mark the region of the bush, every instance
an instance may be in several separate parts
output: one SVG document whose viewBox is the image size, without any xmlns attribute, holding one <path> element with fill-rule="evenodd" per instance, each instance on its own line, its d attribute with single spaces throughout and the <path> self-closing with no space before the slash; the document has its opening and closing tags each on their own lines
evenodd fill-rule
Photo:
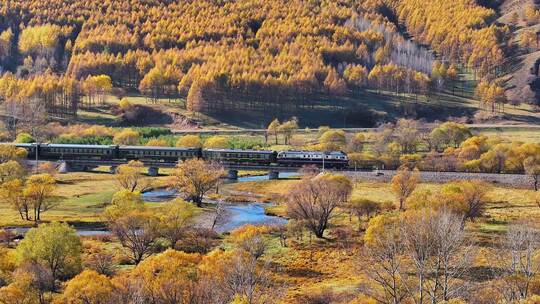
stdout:
<svg viewBox="0 0 540 304">
<path fill-rule="evenodd" d="M 240 149 L 244 150 L 255 149 L 253 150 L 259 149 L 264 147 L 268 147 L 269 146 L 262 141 L 263 140 L 253 138 L 236 136 L 229 139 L 229 147 L 232 149 Z"/>
<path fill-rule="evenodd" d="M 199 135 L 186 135 L 181 137 L 176 141 L 175 145 L 176 147 L 189 148 L 201 148 L 202 146 L 202 141 Z"/>
<path fill-rule="evenodd" d="M 204 144 L 204 148 L 207 149 L 225 149 L 229 148 L 229 140 L 227 137 L 219 136 L 213 136 L 205 140 Z"/>
<path fill-rule="evenodd" d="M 72 134 L 65 134 L 52 141 L 53 143 L 60 144 L 75 144 L 98 145 L 112 145 L 113 143 L 112 137 L 108 136 L 94 136 L 82 137 L 76 136 Z"/>
<path fill-rule="evenodd" d="M 131 129 L 124 129 L 116 134 L 113 139 L 113 143 L 115 144 L 124 145 L 136 145 L 140 143 L 140 133 Z"/>
<path fill-rule="evenodd" d="M 18 143 L 35 143 L 36 141 L 30 134 L 26 133 L 22 132 L 24 133 L 19 133 L 16 138 L 15 142 Z"/>
<path fill-rule="evenodd" d="M 172 135 L 172 132 L 168 129 L 164 128 L 152 127 L 143 127 L 139 128 L 135 128 L 133 129 L 139 133 L 141 137 L 146 138 L 154 138 L 163 136 Z"/>
</svg>

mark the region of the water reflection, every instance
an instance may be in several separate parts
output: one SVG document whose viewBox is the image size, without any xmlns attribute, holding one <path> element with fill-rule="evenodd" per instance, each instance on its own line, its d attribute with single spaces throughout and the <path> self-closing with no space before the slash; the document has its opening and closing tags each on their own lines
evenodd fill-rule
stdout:
<svg viewBox="0 0 540 304">
<path fill-rule="evenodd" d="M 169 201 L 178 197 L 179 193 L 174 189 L 160 188 L 158 188 L 142 193 L 142 197 L 143 201 L 153 203 Z"/>
<path fill-rule="evenodd" d="M 250 204 L 230 205 L 225 205 L 224 208 L 226 211 L 227 217 L 225 221 L 217 225 L 216 230 L 221 233 L 231 231 L 246 224 L 261 225 L 284 225 L 287 221 L 286 219 L 274 216 L 266 215 L 263 203 L 248 203 Z M 145 202 L 156 203 L 165 202 L 176 198 L 180 195 L 175 189 L 158 188 L 143 193 L 142 197 Z M 96 228 L 76 228 L 78 236 L 104 236 L 112 234 L 108 230 Z M 241 177 L 236 180 L 229 180 L 225 183 L 251 182 L 268 180 L 268 175 L 261 175 L 259 176 L 247 176 Z M 5 229 L 19 235 L 24 235 L 31 228 L 20 227 L 16 228 L 11 228 Z M 297 176 L 299 173 L 291 172 L 280 173 L 280 178 L 289 178 Z"/>
<path fill-rule="evenodd" d="M 286 219 L 274 216 L 267 215 L 264 208 L 265 204 L 261 203 L 249 203 L 251 204 L 239 205 L 228 205 L 224 206 L 228 216 L 226 221 L 222 224 L 218 226 L 216 230 L 219 232 L 226 232 L 231 231 L 246 224 L 259 225 L 281 226 L 287 223 Z"/>
</svg>

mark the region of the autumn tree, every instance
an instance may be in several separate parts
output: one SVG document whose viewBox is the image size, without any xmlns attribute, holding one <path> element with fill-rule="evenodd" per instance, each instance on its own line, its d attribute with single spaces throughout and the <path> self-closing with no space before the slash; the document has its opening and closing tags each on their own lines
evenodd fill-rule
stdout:
<svg viewBox="0 0 540 304">
<path fill-rule="evenodd" d="M 518 38 L 518 40 L 520 47 L 528 51 L 529 52 L 531 52 L 537 49 L 539 45 L 537 35 L 535 31 L 531 29 L 524 29 L 519 33 Z"/>
<path fill-rule="evenodd" d="M 134 193 L 125 190 L 117 193 L 113 198 L 111 205 L 107 207 L 104 213 L 104 217 L 111 232 L 119 241 L 121 245 L 125 248 L 131 260 L 136 264 L 140 263 L 144 259 L 151 254 L 156 241 L 159 236 L 158 224 L 158 220 L 154 213 L 143 205 L 139 192 Z"/>
<path fill-rule="evenodd" d="M 282 123 L 278 125 L 278 131 L 283 134 L 284 139 L 284 143 L 285 145 L 289 144 L 292 137 L 297 130 L 298 128 L 298 120 L 295 116 L 289 120 Z"/>
<path fill-rule="evenodd" d="M 432 148 L 438 151 L 442 151 L 447 147 L 452 147 L 457 148 L 461 143 L 473 135 L 467 126 L 452 122 L 445 122 L 432 130 L 429 135 L 429 140 Z"/>
<path fill-rule="evenodd" d="M 364 134 L 362 133 L 356 133 L 353 138 L 350 140 L 348 148 L 349 151 L 359 153 L 357 152 L 362 152 L 366 139 Z"/>
<path fill-rule="evenodd" d="M 0 162 L 4 163 L 10 161 L 10 160 L 19 161 L 25 158 L 26 158 L 28 153 L 26 149 L 22 148 L 18 148 L 13 145 L 0 145 Z"/>
<path fill-rule="evenodd" d="M 459 206 L 455 208 L 464 214 L 464 219 L 473 220 L 483 215 L 488 199 L 487 195 L 491 189 L 487 183 L 480 180 L 473 180 L 471 181 L 461 181 L 448 184 L 443 188 L 443 193 L 448 196 L 451 202 Z"/>
<path fill-rule="evenodd" d="M 418 122 L 414 120 L 403 119 L 399 119 L 396 124 L 393 134 L 395 138 L 396 143 L 400 145 L 402 153 L 415 153 L 419 142 L 419 135 L 420 137 L 419 127 L 420 127 Z"/>
<path fill-rule="evenodd" d="M 153 138 L 155 139 L 150 139 L 146 144 L 146 146 L 153 147 L 168 147 L 169 145 L 167 141 L 163 139 Z"/>
<path fill-rule="evenodd" d="M 26 173 L 24 168 L 18 162 L 14 160 L 11 160 L 4 163 L 0 163 L 0 184 L 16 179 L 18 179 L 22 178 L 25 174 Z"/>
<path fill-rule="evenodd" d="M 112 302 L 115 289 L 109 278 L 92 270 L 85 270 L 69 281 L 67 282 L 66 287 L 58 303 L 75 304 L 85 304 L 89 303 L 98 304 L 107 304 Z"/>
<path fill-rule="evenodd" d="M 364 235 L 364 240 L 366 249 L 362 259 L 367 263 L 361 265 L 369 279 L 375 283 L 373 286 L 367 286 L 361 290 L 381 303 L 393 304 L 402 303 L 410 294 L 408 283 L 408 274 L 405 262 L 402 257 L 404 250 L 404 244 L 400 234 L 400 228 L 398 219 L 393 216 L 387 215 L 380 215 L 371 219 Z"/>
<path fill-rule="evenodd" d="M 428 299 L 432 302 L 446 301 L 459 296 L 463 286 L 461 280 L 465 274 L 465 268 L 470 264 L 471 252 L 471 247 L 466 241 L 463 229 L 461 216 L 452 213 L 444 209 L 436 211 L 428 209 L 422 209 L 403 214 L 400 234 L 403 238 L 405 255 L 412 261 L 416 283 L 414 295 L 416 301 L 422 303 Z"/>
<path fill-rule="evenodd" d="M 170 243 L 172 248 L 175 248 L 176 244 L 187 234 L 188 230 L 193 226 L 195 217 L 198 215 L 198 209 L 192 205 L 180 199 L 178 199 L 164 204 L 158 211 L 157 215 L 159 223 L 158 224 L 158 228 L 160 235 L 167 239 Z"/>
<path fill-rule="evenodd" d="M 153 102 L 157 102 L 158 98 L 164 94 L 166 82 L 166 77 L 163 70 L 158 67 L 154 67 L 144 76 L 139 85 L 139 90 L 149 97 Z"/>
<path fill-rule="evenodd" d="M 328 93 L 338 95 L 342 95 L 346 93 L 347 87 L 345 82 L 339 75 L 334 68 L 329 68 L 327 75 L 324 81 L 324 85 L 328 92 Z"/>
<path fill-rule="evenodd" d="M 345 132 L 342 130 L 328 130 L 322 134 L 319 140 L 322 150 L 327 151 L 341 151 L 345 147 L 347 142 Z"/>
<path fill-rule="evenodd" d="M 533 157 L 528 157 L 528 158 L 524 160 L 523 164 L 525 172 L 531 178 L 533 185 L 534 191 L 538 191 L 540 179 L 540 160 Z"/>
<path fill-rule="evenodd" d="M 11 28 L 9 28 L 4 31 L 0 33 L 0 63 L 3 63 L 3 61 L 10 57 L 12 52 L 12 48 L 13 32 Z"/>
<path fill-rule="evenodd" d="M 139 132 L 136 131 L 132 129 L 127 128 L 115 134 L 113 140 L 114 143 L 120 145 L 135 145 L 139 144 L 139 140 L 140 136 Z"/>
<path fill-rule="evenodd" d="M 200 112 L 204 109 L 206 101 L 205 100 L 203 94 L 203 88 L 202 84 L 198 81 L 195 81 L 191 86 L 188 93 L 187 100 L 187 108 L 189 111 L 196 112 Z"/>
<path fill-rule="evenodd" d="M 366 199 L 352 199 L 349 203 L 348 207 L 350 210 L 350 212 L 357 216 L 359 221 L 359 230 L 362 226 L 362 222 L 364 219 L 368 221 L 374 216 L 381 210 L 381 205 L 374 201 Z"/>
<path fill-rule="evenodd" d="M 526 5 L 523 10 L 523 18 L 525 22 L 526 22 L 528 26 L 536 24 L 540 21 L 540 12 L 533 3 L 529 3 L 531 4 Z"/>
<path fill-rule="evenodd" d="M 114 275 L 116 271 L 117 266 L 115 262 L 115 257 L 113 253 L 108 249 L 103 246 L 91 246 L 90 248 L 86 248 L 83 263 L 84 268 L 87 269 L 92 270 L 100 274 L 105 275 L 110 277 Z"/>
<path fill-rule="evenodd" d="M 399 209 L 404 211 L 405 207 L 405 202 L 407 198 L 411 195 L 416 188 L 420 180 L 420 174 L 417 169 L 411 170 L 406 167 L 401 167 L 396 174 L 392 179 L 391 184 L 391 188 L 398 200 L 399 204 Z"/>
<path fill-rule="evenodd" d="M 132 271 L 130 283 L 140 287 L 140 294 L 143 302 L 172 303 L 194 303 L 197 293 L 196 285 L 197 281 L 197 266 L 202 258 L 197 254 L 190 254 L 169 249 L 169 250 L 149 258 L 142 262 Z"/>
<path fill-rule="evenodd" d="M 14 271 L 13 275 L 15 279 L 7 286 L 0 288 L 0 301 L 7 304 L 30 303 L 47 303 L 47 293 L 55 290 L 54 279 L 49 268 L 39 263 L 30 261 L 22 264 Z"/>
<path fill-rule="evenodd" d="M 3 203 L 9 205 L 20 214 L 21 220 L 31 221 L 30 212 L 32 208 L 30 199 L 25 193 L 25 186 L 23 181 L 19 179 L 15 179 L 4 183 L 0 185 L 0 201 Z"/>
<path fill-rule="evenodd" d="M 219 185 L 220 179 L 224 172 L 223 168 L 219 164 L 213 163 L 208 163 L 202 160 L 196 159 L 189 159 L 178 164 L 172 174 L 173 178 L 173 187 L 184 193 L 191 200 L 196 203 L 198 207 L 202 207 L 202 203 L 204 195 Z"/>
<path fill-rule="evenodd" d="M 47 224 L 43 224 L 36 228 L 32 228 L 26 233 L 25 237 L 16 248 L 17 255 L 20 262 L 33 262 L 38 263 L 46 267 L 51 273 L 54 279 L 68 278 L 78 273 L 81 268 L 81 258 L 82 246 L 75 230 L 66 224 L 54 222 Z"/>
<path fill-rule="evenodd" d="M 268 261 L 265 256 L 268 245 L 265 235 L 268 231 L 267 227 L 259 227 L 248 225 L 233 231 L 232 239 L 232 250 L 225 252 L 215 251 L 203 257 L 199 267 L 200 280 L 199 285 L 201 289 L 203 298 L 208 302 L 254 303 L 275 303 L 278 299 L 276 295 L 279 288 L 272 283 L 268 268 Z"/>
<path fill-rule="evenodd" d="M 41 219 L 41 214 L 47 211 L 56 206 L 56 202 L 52 198 L 54 192 L 56 188 L 56 181 L 51 175 L 47 174 L 41 174 L 35 175 L 29 177 L 25 184 L 25 187 L 23 191 L 23 194 L 28 201 L 32 209 L 33 213 L 33 217 L 34 221 L 39 222 Z"/>
<path fill-rule="evenodd" d="M 142 171 L 144 167 L 143 163 L 139 161 L 132 160 L 125 164 L 118 166 L 116 170 L 115 179 L 117 183 L 121 189 L 125 189 L 132 192 L 137 191 L 141 192 L 147 189 L 148 185 L 147 179 L 143 176 Z"/>
<path fill-rule="evenodd" d="M 504 258 L 500 259 L 501 264 L 497 263 L 502 269 L 500 276 L 502 283 L 498 285 L 498 290 L 506 301 L 510 302 L 515 301 L 524 301 L 533 291 L 534 282 L 539 271 L 538 265 L 534 261 L 540 249 L 540 241 L 538 237 L 538 230 L 534 227 L 533 223 L 522 221 L 511 224 L 506 234 L 505 241 L 499 253 L 499 257 L 504 254 Z"/>
<path fill-rule="evenodd" d="M 229 140 L 227 137 L 221 136 L 217 136 L 217 135 L 209 138 L 205 140 L 203 147 L 206 149 L 225 149 L 229 147 Z"/>
<path fill-rule="evenodd" d="M 200 136 L 196 135 L 184 135 L 178 139 L 176 143 L 176 147 L 189 148 L 201 148 L 202 146 L 202 142 Z"/>
<path fill-rule="evenodd" d="M 359 65 L 348 65 L 344 71 L 344 78 L 350 87 L 357 88 L 361 88 L 367 85 L 368 75 L 368 69 L 363 66 Z"/>
<path fill-rule="evenodd" d="M 276 118 L 268 125 L 267 129 L 267 133 L 273 135 L 275 139 L 275 143 L 277 146 L 278 142 L 278 136 L 280 124 L 279 120 Z"/>
<path fill-rule="evenodd" d="M 36 140 L 32 135 L 25 132 L 22 132 L 16 135 L 18 136 L 15 139 L 15 143 L 35 143 L 36 141 Z"/>
<path fill-rule="evenodd" d="M 257 260 L 262 257 L 268 248 L 268 242 L 264 234 L 269 232 L 269 227 L 248 225 L 245 225 L 233 231 L 231 235 L 233 242 L 236 247 L 244 252 L 249 254 L 253 259 Z"/>
<path fill-rule="evenodd" d="M 88 106 L 99 104 L 104 104 L 106 96 L 111 93 L 113 87 L 111 78 L 107 75 L 97 75 L 95 76 L 89 76 L 83 81 L 82 86 L 83 90 L 87 96 L 88 102 Z"/>
<path fill-rule="evenodd" d="M 328 228 L 329 222 L 335 214 L 336 209 L 346 203 L 352 190 L 352 184 L 345 176 L 327 174 L 307 179 L 305 179 L 289 191 L 287 205 L 287 212 L 291 218 L 305 222 L 308 229 L 315 234 L 318 238 L 322 238 L 326 229 Z"/>
<path fill-rule="evenodd" d="M 56 25 L 45 24 L 47 25 L 34 26 L 25 28 L 20 35 L 18 44 L 19 50 L 24 56 L 33 56 L 33 58 L 42 57 L 48 60 L 52 59 L 55 50 L 59 42 L 61 35 L 61 28 Z"/>
<path fill-rule="evenodd" d="M 364 271 L 373 284 L 365 287 L 363 291 L 381 303 L 400 303 L 410 301 L 421 303 L 429 302 L 434 303 L 451 300 L 462 296 L 465 288 L 463 278 L 471 264 L 473 255 L 472 247 L 465 237 L 461 216 L 445 209 L 433 210 L 428 207 L 415 210 L 409 210 L 399 215 L 392 215 L 388 214 L 375 217 L 371 220 L 364 236 L 367 251 L 362 255 L 365 259 Z"/>
</svg>

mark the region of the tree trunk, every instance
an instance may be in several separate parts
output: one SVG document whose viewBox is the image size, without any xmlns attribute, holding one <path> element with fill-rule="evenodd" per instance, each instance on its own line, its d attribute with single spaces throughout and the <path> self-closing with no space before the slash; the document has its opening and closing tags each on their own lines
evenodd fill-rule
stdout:
<svg viewBox="0 0 540 304">
<path fill-rule="evenodd" d="M 201 208 L 202 206 L 202 196 L 197 196 L 193 198 L 193 200 L 197 207 Z"/>
</svg>

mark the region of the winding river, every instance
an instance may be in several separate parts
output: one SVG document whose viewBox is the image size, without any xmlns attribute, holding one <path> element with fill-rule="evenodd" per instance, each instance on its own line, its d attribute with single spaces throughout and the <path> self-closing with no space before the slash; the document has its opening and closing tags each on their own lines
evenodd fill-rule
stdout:
<svg viewBox="0 0 540 304">
<path fill-rule="evenodd" d="M 226 219 L 221 223 L 217 224 L 216 231 L 221 232 L 228 232 L 247 224 L 260 225 L 282 225 L 286 224 L 287 220 L 283 218 L 266 214 L 264 207 L 269 205 L 264 203 L 252 202 L 254 203 L 238 204 L 228 204 L 224 205 L 226 215 Z M 156 189 L 143 193 L 142 197 L 145 202 L 155 203 L 166 202 L 178 197 L 178 193 L 176 190 L 166 189 Z M 247 176 L 238 178 L 236 181 L 228 181 L 225 183 L 234 183 L 260 181 L 268 180 L 268 176 Z M 285 178 L 296 176 L 299 174 L 295 173 L 283 173 L 279 176 Z"/>
<path fill-rule="evenodd" d="M 224 205 L 225 213 L 225 219 L 216 225 L 216 231 L 221 233 L 231 231 L 246 224 L 261 225 L 282 225 L 286 224 L 287 220 L 283 218 L 265 214 L 264 207 L 269 205 L 261 203 L 254 202 L 243 204 L 228 204 Z M 142 194 L 143 200 L 150 203 L 159 203 L 169 201 L 179 196 L 178 192 L 174 190 L 164 189 L 159 188 L 146 192 Z M 85 228 L 81 227 L 76 229 L 79 236 L 101 236 L 108 235 L 111 233 L 104 228 Z M 229 180 L 225 183 L 234 183 L 260 181 L 268 180 L 268 176 L 263 175 L 259 176 L 249 176 L 241 177 L 234 181 Z M 18 227 L 14 228 L 5 228 L 19 235 L 23 235 L 31 228 L 25 227 Z M 280 177 L 285 178 L 297 176 L 297 173 L 281 173 Z"/>
</svg>

